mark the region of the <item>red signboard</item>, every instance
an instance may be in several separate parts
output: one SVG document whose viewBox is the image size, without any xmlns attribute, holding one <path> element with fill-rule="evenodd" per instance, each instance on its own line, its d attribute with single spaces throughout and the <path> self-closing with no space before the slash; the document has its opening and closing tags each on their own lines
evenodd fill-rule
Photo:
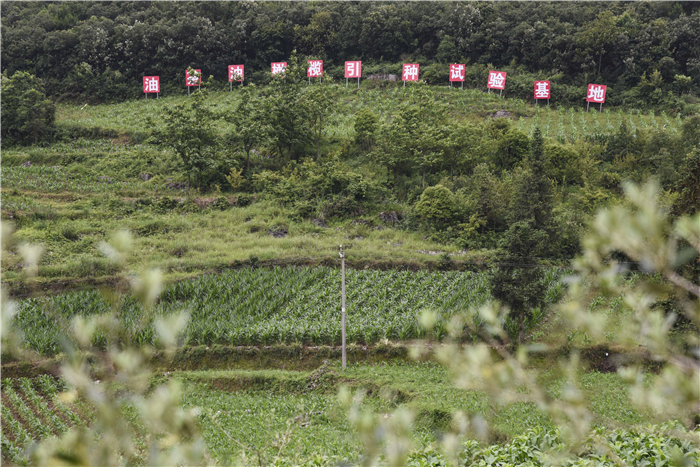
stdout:
<svg viewBox="0 0 700 467">
<path fill-rule="evenodd" d="M 272 62 L 271 65 L 271 73 L 274 75 L 282 73 L 286 70 L 287 64 L 287 62 Z"/>
<path fill-rule="evenodd" d="M 450 64 L 450 75 L 449 82 L 464 82 L 465 78 L 465 64 Z"/>
<path fill-rule="evenodd" d="M 361 78 L 361 67 L 362 61 L 345 61 L 345 78 Z"/>
<path fill-rule="evenodd" d="M 402 79 L 404 81 L 418 81 L 419 73 L 419 64 L 403 64 L 403 68 Z"/>
<path fill-rule="evenodd" d="M 551 95 L 550 81 L 534 81 L 534 99 L 550 99 Z"/>
<path fill-rule="evenodd" d="M 606 91 L 607 85 L 589 84 L 588 87 L 588 91 L 586 101 L 588 102 L 599 103 L 601 104 L 605 102 Z"/>
<path fill-rule="evenodd" d="M 143 93 L 160 93 L 159 80 L 159 76 L 143 76 Z"/>
<path fill-rule="evenodd" d="M 505 87 L 506 78 L 507 74 L 506 72 L 498 71 L 489 71 L 489 76 L 487 86 L 486 88 L 503 90 Z"/>
<path fill-rule="evenodd" d="M 244 65 L 229 65 L 228 68 L 229 82 L 236 81 L 242 82 L 244 79 Z"/>
<path fill-rule="evenodd" d="M 323 60 L 308 60 L 307 77 L 311 78 L 314 77 L 321 77 L 323 74 Z"/>
<path fill-rule="evenodd" d="M 186 71 L 186 86 L 190 87 L 195 86 L 200 86 L 201 84 L 201 69 L 195 69 L 194 71 L 195 73 L 191 76 L 187 70 Z"/>
</svg>

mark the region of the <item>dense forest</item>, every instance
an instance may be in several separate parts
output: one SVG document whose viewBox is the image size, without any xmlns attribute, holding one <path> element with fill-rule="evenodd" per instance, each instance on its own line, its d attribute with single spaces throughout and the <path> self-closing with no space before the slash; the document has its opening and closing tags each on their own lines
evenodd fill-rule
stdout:
<svg viewBox="0 0 700 467">
<path fill-rule="evenodd" d="M 421 63 L 421 78 L 430 84 L 446 84 L 448 63 L 467 63 L 466 86 L 485 88 L 487 68 L 492 66 L 510 72 L 506 93 L 532 100 L 532 79 L 551 79 L 556 103 L 582 103 L 586 83 L 593 81 L 608 85 L 609 104 L 682 110 L 686 102 L 678 97 L 700 89 L 700 5 L 692 2 L 474 2 L 35 2 L 5 2 L 2 6 L 2 72 L 27 71 L 44 80 L 49 95 L 90 97 L 95 100 L 118 100 L 140 96 L 141 76 L 160 75 L 164 94 L 185 93 L 184 70 L 188 67 L 201 68 L 205 77 L 212 76 L 222 89 L 227 84 L 227 65 L 246 64 L 246 82 L 262 83 L 269 80 L 270 62 L 286 60 L 295 49 L 302 57 L 323 59 L 326 75 L 342 79 L 344 60 L 362 60 L 364 73 L 399 73 L 402 62 Z"/>
</svg>

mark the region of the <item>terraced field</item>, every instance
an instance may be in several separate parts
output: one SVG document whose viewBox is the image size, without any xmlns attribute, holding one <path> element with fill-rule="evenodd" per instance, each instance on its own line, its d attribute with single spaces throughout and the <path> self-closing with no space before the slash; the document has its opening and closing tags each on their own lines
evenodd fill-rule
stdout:
<svg viewBox="0 0 700 467">
<path fill-rule="evenodd" d="M 339 344 L 341 336 L 340 315 L 340 270 L 328 268 L 248 268 L 202 277 L 169 285 L 161 295 L 156 314 L 165 314 L 183 310 L 190 311 L 190 319 L 185 335 L 185 345 L 215 344 L 230 345 L 267 345 L 276 343 Z M 424 309 L 434 308 L 439 316 L 434 335 L 438 339 L 446 334 L 447 323 L 453 314 L 484 303 L 489 296 L 487 273 L 379 271 L 371 270 L 348 270 L 347 275 L 348 341 L 360 344 L 369 344 L 384 340 L 408 340 L 424 336 L 418 320 Z M 26 299 L 20 302 L 16 321 L 24 331 L 29 347 L 45 355 L 52 355 L 60 351 L 58 336 L 68 330 L 71 318 L 77 315 L 91 315 L 108 311 L 108 305 L 98 291 L 80 291 L 55 296 Z M 120 316 L 130 330 L 141 319 L 142 311 L 136 301 L 127 297 L 121 305 Z M 554 303 L 563 293 L 563 285 L 558 281 L 559 271 L 554 269 L 547 272 L 546 279 L 549 285 L 548 302 Z M 153 343 L 153 328 L 131 335 L 133 340 L 142 343 Z"/>
<path fill-rule="evenodd" d="M 2 379 L 2 458 L 14 464 L 24 464 L 26 460 L 23 450 L 36 440 L 54 436 L 59 436 L 71 427 L 84 427 L 88 425 L 92 417 L 90 408 L 80 400 L 70 403 L 62 402 L 56 395 L 67 389 L 64 382 L 45 375 L 34 379 L 24 378 L 11 379 L 7 378 Z"/>
</svg>

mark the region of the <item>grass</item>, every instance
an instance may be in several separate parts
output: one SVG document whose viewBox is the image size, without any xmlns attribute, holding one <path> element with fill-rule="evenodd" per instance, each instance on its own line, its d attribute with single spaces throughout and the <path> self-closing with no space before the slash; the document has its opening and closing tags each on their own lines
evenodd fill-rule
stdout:
<svg viewBox="0 0 700 467">
<path fill-rule="evenodd" d="M 367 391 L 366 406 L 381 416 L 405 405 L 416 415 L 412 434 L 417 457 L 424 456 L 448 427 L 453 414 L 458 411 L 481 415 L 490 425 L 489 441 L 477 448 L 486 456 L 505 449 L 525 455 L 521 437 L 536 437 L 553 429 L 550 419 L 533 405 L 522 400 L 505 406 L 493 405 L 481 392 L 456 389 L 446 368 L 431 362 L 419 363 L 350 364 L 345 371 L 336 362 L 313 371 L 245 370 L 169 372 L 156 377 L 154 383 L 174 379 L 183 383 L 182 407 L 200 407 L 200 429 L 212 456 L 224 465 L 238 465 L 243 455 L 257 463 L 258 457 L 268 461 L 276 457 L 284 464 L 306 464 L 316 460 L 329 466 L 340 460 L 355 461 L 363 450 L 359 438 L 335 396 L 342 385 L 354 391 L 361 388 Z M 69 426 L 82 426 L 91 419 L 91 409 L 83 404 L 66 407 L 54 397 L 64 386 L 47 375 L 36 378 L 3 378 L 3 458 L 13 463 L 23 463 L 22 449 L 32 440 L 63 432 Z M 637 411 L 630 403 L 626 383 L 615 373 L 590 372 L 581 376 L 583 394 L 593 411 L 594 421 L 604 436 L 617 436 L 616 449 L 625 443 L 631 432 L 656 421 L 650 414 Z M 563 380 L 553 373 L 544 386 L 557 398 L 562 392 Z M 127 406 L 125 412 L 138 445 L 139 422 Z M 477 446 L 469 443 L 464 447 L 476 455 Z M 614 435 L 613 429 L 624 429 L 623 435 Z M 659 376 L 647 375 L 649 385 Z M 684 446 L 683 451 L 694 452 L 690 446 Z M 27 420 L 21 416 L 24 412 L 31 414 Z M 43 426 L 52 432 L 42 433 Z M 16 404 L 24 405 L 19 411 Z"/>
<path fill-rule="evenodd" d="M 386 414 L 405 404 L 417 414 L 413 435 L 416 448 L 423 449 L 434 443 L 439 433 L 447 429 L 453 413 L 459 410 L 482 415 L 489 423 L 491 430 L 491 442 L 505 443 L 534 429 L 550 430 L 553 426 L 548 417 L 531 404 L 519 402 L 503 407 L 491 405 L 482 393 L 456 389 L 445 369 L 435 364 L 390 364 L 349 366 L 344 372 L 336 365 L 329 366 L 326 380 L 316 390 L 302 389 L 292 392 L 284 382 L 290 378 L 302 381 L 311 377 L 312 373 L 275 371 L 255 372 L 196 372 L 175 374 L 186 381 L 184 406 L 201 406 L 204 411 L 201 419 L 204 436 L 214 457 L 220 460 L 234 460 L 244 453 L 254 459 L 258 450 L 268 458 L 277 455 L 297 463 L 332 453 L 339 459 L 354 460 L 361 451 L 357 436 L 348 425 L 335 397 L 339 385 L 370 389 L 372 393 L 366 402 L 375 413 Z M 590 373 L 584 376 L 584 394 L 591 402 L 597 423 L 610 429 L 625 425 L 628 429 L 655 421 L 649 415 L 637 412 L 629 403 L 624 382 L 615 374 Z M 242 378 L 261 381 L 259 388 L 235 390 L 235 381 Z M 553 380 L 549 389 L 556 392 L 562 380 Z M 276 380 L 282 389 L 275 387 Z"/>
<path fill-rule="evenodd" d="M 191 277 L 255 258 L 260 261 L 275 260 L 282 264 L 287 260 L 312 263 L 337 258 L 338 245 L 344 245 L 349 262 L 356 264 L 376 262 L 421 265 L 437 262 L 437 252 L 448 252 L 456 260 L 480 260 L 490 256 L 484 252 L 466 252 L 422 238 L 421 234 L 387 226 L 372 216 L 365 216 L 380 228 L 353 224 L 351 220 L 329 221 L 329 228 L 322 228 L 308 221 L 301 221 L 273 202 L 264 200 L 244 208 L 235 207 L 224 211 L 208 209 L 182 213 L 175 209 L 160 213 L 150 197 L 118 199 L 110 196 L 70 194 L 41 194 L 33 196 L 23 193 L 3 195 L 3 209 L 13 210 L 10 219 L 17 224 L 16 242 L 42 243 L 47 251 L 40 262 L 39 281 L 45 283 L 81 278 L 114 277 L 114 271 L 96 249 L 98 245 L 119 229 L 129 229 L 136 237 L 127 265 L 134 271 L 158 266 L 169 281 Z M 3 258 L 3 281 L 22 284 L 21 259 L 14 247 Z M 275 238 L 268 232 L 281 227 L 287 230 L 285 238 Z"/>
<path fill-rule="evenodd" d="M 454 117 L 461 119 L 480 120 L 500 110 L 508 112 L 517 122 L 516 127 L 531 135 L 537 125 L 541 127 L 544 136 L 565 142 L 578 140 L 588 135 L 596 136 L 616 132 L 624 121 L 633 133 L 636 128 L 645 129 L 661 129 L 676 134 L 682 118 L 671 118 L 663 112 L 654 115 L 653 111 L 646 113 L 633 109 L 628 111 L 603 109 L 600 113 L 594 105 L 588 113 L 584 107 L 571 108 L 535 106 L 519 99 L 500 98 L 493 94 L 474 89 L 461 89 L 445 87 L 431 87 L 430 91 L 435 99 L 447 103 Z M 149 122 L 153 122 L 157 128 L 160 124 L 161 112 L 165 107 L 185 102 L 188 98 L 182 95 L 146 101 L 140 100 L 108 105 L 88 106 L 60 103 L 57 108 L 57 121 L 65 125 L 109 129 L 128 134 L 143 134 L 149 131 Z M 347 89 L 342 86 L 338 88 L 340 105 L 336 107 L 337 113 L 331 118 L 325 136 L 332 138 L 351 138 L 354 134 L 354 116 L 362 107 L 369 107 L 383 120 L 392 115 L 398 103 L 411 98 L 419 91 L 416 87 L 398 87 L 385 90 Z M 238 99 L 238 92 L 211 92 L 210 103 L 220 110 L 232 110 Z M 218 122 L 220 132 L 229 127 L 223 122 Z"/>
</svg>

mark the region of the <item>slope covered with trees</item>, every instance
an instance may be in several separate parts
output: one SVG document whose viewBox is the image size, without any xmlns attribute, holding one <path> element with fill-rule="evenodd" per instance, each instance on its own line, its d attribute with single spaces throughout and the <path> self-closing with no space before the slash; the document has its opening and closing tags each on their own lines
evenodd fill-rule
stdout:
<svg viewBox="0 0 700 467">
<path fill-rule="evenodd" d="M 221 87 L 227 86 L 227 65 L 245 64 L 247 82 L 263 83 L 269 79 L 270 62 L 285 60 L 295 48 L 301 56 L 323 59 L 326 73 L 340 79 L 344 60 L 363 60 L 363 73 L 398 73 L 402 62 L 421 63 L 421 78 L 432 84 L 447 83 L 448 63 L 467 63 L 466 86 L 483 87 L 488 66 L 509 71 L 507 92 L 523 98 L 532 96 L 532 79 L 551 79 L 557 103 L 580 103 L 587 83 L 594 79 L 609 86 L 609 101 L 614 104 L 662 106 L 674 110 L 685 104 L 678 96 L 700 89 L 700 5 L 690 2 L 605 3 L 497 2 L 311 2 L 7 2 L 2 5 L 3 72 L 27 71 L 44 80 L 50 95 L 80 95 L 102 100 L 118 100 L 140 96 L 141 76 L 160 75 L 164 94 L 184 93 L 184 70 L 188 67 L 202 68 L 205 77 L 212 75 Z"/>
</svg>

